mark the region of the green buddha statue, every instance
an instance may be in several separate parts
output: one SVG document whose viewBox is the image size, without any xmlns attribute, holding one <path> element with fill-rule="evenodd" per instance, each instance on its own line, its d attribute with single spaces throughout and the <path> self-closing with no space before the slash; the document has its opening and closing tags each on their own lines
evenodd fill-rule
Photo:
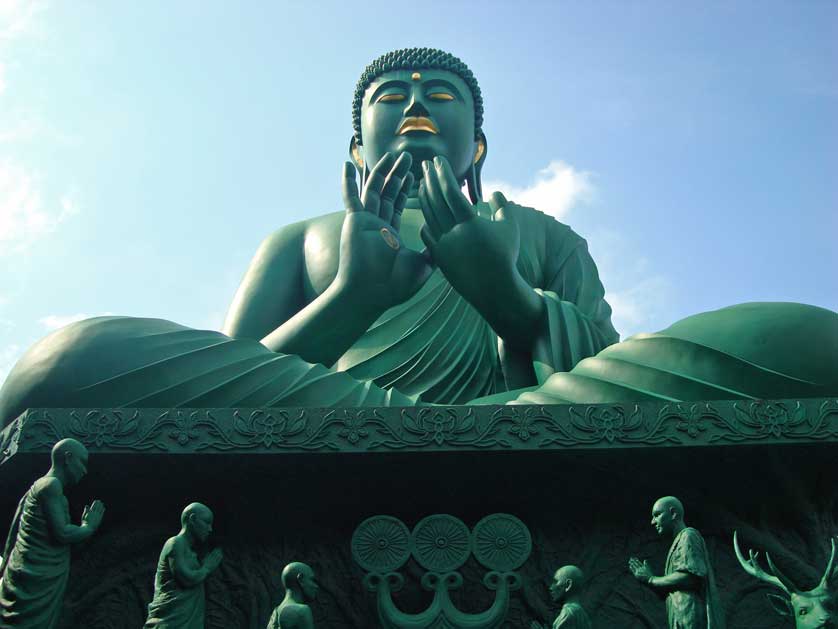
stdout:
<svg viewBox="0 0 838 629">
<path fill-rule="evenodd" d="M 104 316 L 72 324 L 37 343 L 16 364 L 0 392 L 0 420 L 7 424 L 29 407 L 132 407 L 405 406 L 420 404 L 605 402 L 657 397 L 667 400 L 823 396 L 838 392 L 838 370 L 832 357 L 838 344 L 838 314 L 799 304 L 749 304 L 689 318 L 664 331 L 619 343 L 599 276 L 584 239 L 553 218 L 492 193 L 484 202 L 480 174 L 488 154 L 481 92 L 473 74 L 458 58 L 437 49 L 415 48 L 387 53 L 368 66 L 358 82 L 352 106 L 354 131 L 342 175 L 344 210 L 287 226 L 270 235 L 259 248 L 230 307 L 223 332 L 193 330 L 164 320 Z"/>
</svg>

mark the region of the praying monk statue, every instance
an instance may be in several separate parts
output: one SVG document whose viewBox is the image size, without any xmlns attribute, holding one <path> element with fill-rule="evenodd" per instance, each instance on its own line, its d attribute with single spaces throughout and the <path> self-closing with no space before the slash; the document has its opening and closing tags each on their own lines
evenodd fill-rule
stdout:
<svg viewBox="0 0 838 629">
<path fill-rule="evenodd" d="M 629 559 L 629 568 L 635 578 L 654 591 L 666 597 L 666 609 L 669 629 L 725 629 L 725 619 L 715 584 L 714 573 L 703 537 L 695 528 L 688 527 L 684 521 L 684 509 L 681 501 L 671 495 L 659 499 L 653 505 L 651 523 L 659 535 L 673 540 L 667 556 L 664 576 L 655 576 L 647 562 L 634 557 Z"/>
<path fill-rule="evenodd" d="M 353 132 L 342 176 L 343 211 L 282 227 L 261 244 L 230 306 L 223 332 L 203 331 L 156 319 L 101 317 L 72 324 L 39 341 L 17 362 L 0 392 L 0 421 L 8 423 L 30 407 L 135 407 L 406 406 L 418 404 L 610 402 L 656 398 L 666 400 L 804 397 L 823 397 L 838 393 L 838 313 L 799 304 L 746 304 L 688 318 L 657 334 L 639 335 L 619 344 L 599 276 L 584 239 L 554 218 L 493 193 L 484 201 L 480 174 L 488 154 L 481 93 L 476 78 L 463 62 L 440 49 L 412 48 L 387 53 L 368 66 L 357 84 L 352 106 Z"/>
<path fill-rule="evenodd" d="M 64 489 L 79 482 L 87 473 L 88 453 L 84 445 L 73 439 L 64 439 L 55 444 L 51 453 L 51 467 L 45 475 L 34 482 L 19 503 L 11 525 L 0 565 L 0 629 L 51 629 L 57 626 L 70 571 L 70 546 L 86 540 L 96 532 L 104 516 L 104 505 L 97 500 L 84 508 L 80 526 L 70 523 L 68 502 L 64 494 Z"/>
<path fill-rule="evenodd" d="M 559 613 L 549 629 L 591 629 L 592 625 L 591 620 L 587 612 L 581 604 L 581 598 L 585 583 L 585 576 L 581 569 L 574 565 L 566 565 L 557 569 L 553 576 L 549 590 L 552 601 L 561 605 Z M 530 625 L 530 629 L 548 629 L 546 626 L 534 620 Z"/>
<path fill-rule="evenodd" d="M 282 584 L 286 591 L 284 598 L 271 615 L 266 629 L 314 629 L 315 625 L 310 605 L 316 598 L 319 590 L 319 586 L 312 568 L 305 563 L 293 562 L 285 566 L 281 576 Z"/>
<path fill-rule="evenodd" d="M 202 503 L 192 503 L 183 510 L 181 520 L 182 527 L 179 533 L 166 541 L 160 555 L 155 576 L 153 600 L 148 607 L 148 615 L 143 629 L 204 629 L 205 611 L 205 598 L 204 581 L 221 564 L 223 557 L 221 549 L 216 548 L 209 552 L 203 560 L 198 560 L 198 547 L 206 541 L 212 531 L 213 512 Z"/>
</svg>

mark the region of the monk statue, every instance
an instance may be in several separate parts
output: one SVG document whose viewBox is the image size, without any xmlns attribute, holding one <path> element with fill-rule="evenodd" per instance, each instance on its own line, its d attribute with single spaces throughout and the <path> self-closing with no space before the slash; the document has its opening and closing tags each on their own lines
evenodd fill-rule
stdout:
<svg viewBox="0 0 838 629">
<path fill-rule="evenodd" d="M 315 625 L 309 604 L 315 600 L 319 587 L 313 571 L 306 563 L 293 562 L 284 567 L 281 577 L 283 586 L 286 592 L 283 601 L 273 610 L 266 629 L 314 629 Z"/>
<path fill-rule="evenodd" d="M 584 573 L 576 565 L 567 565 L 561 567 L 554 573 L 552 582 L 549 589 L 551 598 L 553 602 L 562 606 L 559 613 L 552 624 L 550 629 L 591 629 L 592 625 L 589 615 L 582 605 L 580 599 L 584 588 L 585 580 Z M 543 624 L 533 621 L 530 629 L 547 629 Z"/>
<path fill-rule="evenodd" d="M 192 503 L 183 510 L 181 517 L 181 532 L 165 541 L 156 569 L 153 598 L 148 607 L 148 615 L 144 627 L 148 629 L 204 629 L 205 609 L 204 581 L 222 562 L 223 554 L 220 548 L 215 548 L 200 561 L 197 553 L 199 546 L 206 542 L 212 530 L 213 512 L 202 503 Z"/>
<path fill-rule="evenodd" d="M 684 524 L 684 507 L 677 498 L 670 496 L 658 499 L 653 505 L 651 522 L 659 535 L 673 539 L 666 561 L 664 576 L 655 576 L 646 562 L 634 557 L 629 559 L 629 568 L 636 579 L 658 593 L 666 597 L 666 608 L 669 629 L 724 629 L 725 623 L 715 584 L 714 574 L 703 537 L 697 530 Z"/>
<path fill-rule="evenodd" d="M 0 423 L 9 423 L 30 407 L 136 407 L 407 406 L 419 404 L 611 402 L 648 399 L 675 400 L 801 397 L 823 397 L 838 393 L 838 313 L 799 304 L 747 304 L 691 317 L 657 334 L 638 335 L 621 344 L 611 322 L 611 309 L 584 239 L 554 218 L 493 193 L 484 198 L 480 174 L 488 156 L 481 91 L 470 68 L 447 51 L 413 47 L 385 54 L 367 67 L 358 82 L 352 105 L 352 133 L 341 179 L 344 210 L 279 228 L 261 244 L 234 298 L 222 332 L 193 330 L 161 319 L 101 317 L 72 324 L 39 341 L 16 363 L 0 392 Z"/>
<path fill-rule="evenodd" d="M 97 499 L 84 508 L 80 526 L 71 523 L 68 502 L 64 494 L 64 489 L 78 483 L 87 473 L 88 452 L 81 443 L 73 439 L 64 439 L 55 444 L 51 452 L 51 467 L 44 476 L 36 480 L 20 501 L 13 519 L 0 563 L 0 629 L 53 629 L 58 623 L 70 570 L 70 547 L 87 539 L 98 530 L 104 514 L 104 505 Z"/>
</svg>

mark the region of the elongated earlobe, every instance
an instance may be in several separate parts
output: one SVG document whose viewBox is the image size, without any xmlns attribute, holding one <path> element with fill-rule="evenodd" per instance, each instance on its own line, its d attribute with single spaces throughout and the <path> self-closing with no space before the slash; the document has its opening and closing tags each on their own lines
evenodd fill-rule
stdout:
<svg viewBox="0 0 838 629">
<path fill-rule="evenodd" d="M 357 142 L 354 134 L 350 141 L 349 154 L 351 160 L 355 166 L 360 176 L 360 185 L 359 189 L 362 193 L 363 191 L 365 183 L 369 175 L 369 171 L 363 157 L 361 146 Z"/>
<path fill-rule="evenodd" d="M 485 161 L 487 152 L 487 142 L 484 134 L 481 132 L 477 135 L 476 142 L 475 153 L 473 162 L 466 174 L 466 182 L 469 195 L 471 202 L 475 204 L 482 201 L 482 188 L 481 175 L 482 167 Z"/>
</svg>

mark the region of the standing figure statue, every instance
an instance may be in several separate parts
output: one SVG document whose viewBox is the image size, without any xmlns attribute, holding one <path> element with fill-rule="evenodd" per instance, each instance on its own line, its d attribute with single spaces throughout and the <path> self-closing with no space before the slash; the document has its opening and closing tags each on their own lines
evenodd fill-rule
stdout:
<svg viewBox="0 0 838 629">
<path fill-rule="evenodd" d="M 51 453 L 51 467 L 44 476 L 36 480 L 20 501 L 11 525 L 0 565 L 0 629 L 51 629 L 57 625 L 69 576 L 70 566 L 70 546 L 88 539 L 98 528 L 104 514 L 104 504 L 97 500 L 84 508 L 80 526 L 70 523 L 69 506 L 63 490 L 79 482 L 87 473 L 88 453 L 84 445 L 73 439 L 65 439 L 55 444 Z"/>
<path fill-rule="evenodd" d="M 267 629 L 314 629 L 314 623 L 312 614 L 309 604 L 316 598 L 319 588 L 313 570 L 306 563 L 293 562 L 284 567 L 281 577 L 283 585 L 286 591 L 284 599 L 274 610 L 269 620 Z"/>
<path fill-rule="evenodd" d="M 558 569 L 553 576 L 553 581 L 549 589 L 552 601 L 561 605 L 560 612 L 552 624 L 552 629 L 591 629 L 592 625 L 589 615 L 579 602 L 584 588 L 584 573 L 576 565 L 567 565 Z M 546 629 L 542 624 L 534 621 L 529 629 Z"/>
<path fill-rule="evenodd" d="M 672 629 L 724 629 L 724 618 L 717 595 L 714 576 L 704 540 L 698 530 L 687 526 L 684 521 L 684 507 L 676 497 L 668 496 L 658 499 L 653 506 L 651 522 L 659 535 L 673 538 L 666 562 L 664 576 L 654 576 L 646 560 L 642 561 L 635 557 L 629 558 L 629 567 L 634 576 L 653 590 L 666 596 L 668 627 Z"/>
<path fill-rule="evenodd" d="M 205 607 L 204 581 L 221 563 L 223 556 L 221 549 L 213 549 L 201 562 L 198 558 L 197 547 L 206 541 L 212 531 L 213 512 L 202 503 L 192 503 L 183 510 L 181 517 L 182 528 L 177 535 L 168 539 L 162 549 L 158 563 L 155 578 L 154 597 L 148 608 L 148 616 L 144 627 L 159 629 L 204 629 Z"/>
</svg>

